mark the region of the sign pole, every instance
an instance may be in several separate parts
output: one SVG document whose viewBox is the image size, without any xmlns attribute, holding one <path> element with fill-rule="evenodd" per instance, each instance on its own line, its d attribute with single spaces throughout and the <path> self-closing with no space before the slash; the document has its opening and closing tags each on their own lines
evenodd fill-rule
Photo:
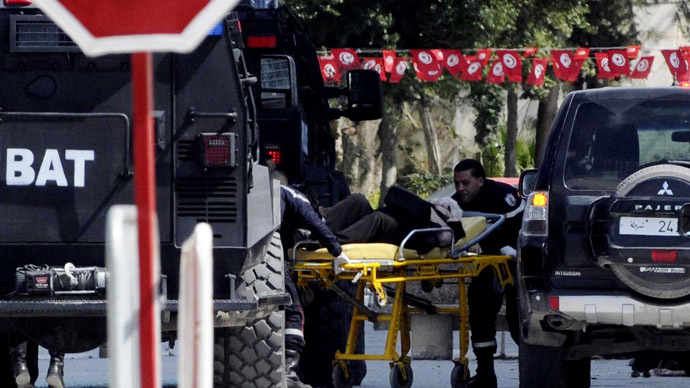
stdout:
<svg viewBox="0 0 690 388">
<path fill-rule="evenodd" d="M 132 54 L 133 121 L 134 127 L 134 178 L 135 200 L 138 212 L 137 218 L 139 243 L 140 317 L 140 341 L 141 387 L 159 388 L 158 347 L 155 301 L 158 293 L 156 287 L 156 250 L 155 214 L 156 210 L 155 185 L 154 145 L 152 121 L 153 93 L 152 70 L 152 54 L 148 52 Z"/>
</svg>

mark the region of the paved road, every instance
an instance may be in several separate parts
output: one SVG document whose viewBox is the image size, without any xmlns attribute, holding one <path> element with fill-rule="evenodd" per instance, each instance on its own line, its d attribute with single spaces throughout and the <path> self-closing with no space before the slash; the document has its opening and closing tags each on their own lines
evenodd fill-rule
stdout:
<svg viewBox="0 0 690 388">
<path fill-rule="evenodd" d="M 671 377 L 631 378 L 628 360 L 594 360 L 592 364 L 592 387 L 666 387 L 671 388 L 690 387 L 690 377 Z M 107 387 L 107 359 L 98 359 L 98 351 L 67 356 L 65 378 L 67 386 L 71 388 L 98 388 Z M 426 388 L 450 387 L 450 375 L 453 365 L 452 361 L 413 361 L 412 366 L 414 374 L 413 387 Z M 517 346 L 507 337 L 505 352 L 507 357 L 496 361 L 499 388 L 518 388 L 518 375 Z M 383 361 L 370 361 L 368 365 L 368 373 L 362 384 L 362 388 L 389 388 L 388 374 L 388 363 Z M 163 382 L 166 387 L 176 387 L 177 359 L 175 355 L 176 349 L 170 350 L 163 346 Z M 368 323 L 366 332 L 368 353 L 381 352 L 385 341 L 385 331 L 374 331 Z M 40 362 L 41 376 L 35 387 L 47 387 L 43 378 L 48 362 L 48 353 L 42 350 Z M 474 359 L 471 359 L 471 371 L 475 369 Z M 457 343 L 457 333 L 453 343 Z"/>
</svg>

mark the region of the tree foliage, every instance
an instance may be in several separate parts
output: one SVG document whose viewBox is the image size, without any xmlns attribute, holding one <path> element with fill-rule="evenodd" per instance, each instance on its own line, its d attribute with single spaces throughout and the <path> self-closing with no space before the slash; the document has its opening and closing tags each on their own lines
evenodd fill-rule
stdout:
<svg viewBox="0 0 690 388">
<path fill-rule="evenodd" d="M 381 49 L 458 48 L 466 52 L 481 48 L 518 48 L 532 46 L 540 47 L 537 57 L 548 57 L 550 49 L 562 47 L 628 45 L 636 42 L 636 33 L 633 23 L 632 0 L 601 1 L 595 0 L 382 0 L 375 1 L 356 0 L 292 0 L 287 2 L 304 20 L 305 28 L 316 44 L 322 48 L 351 47 L 362 49 L 362 55 L 378 56 Z M 507 84 L 499 86 L 480 82 L 474 83 L 462 82 L 446 73 L 435 83 L 420 82 L 411 70 L 399 84 L 384 84 L 389 125 L 394 126 L 400 111 L 389 108 L 405 102 L 412 104 L 422 101 L 443 102 L 452 104 L 466 103 L 473 107 L 476 113 L 475 125 L 476 133 L 475 140 L 481 150 L 493 155 L 491 140 L 501 137 L 499 127 L 503 119 Z M 554 86 L 560 82 L 550 73 L 543 87 L 522 86 L 521 98 L 544 100 Z M 527 59 L 522 65 L 525 78 L 532 65 Z M 579 82 L 588 86 L 597 84 L 591 77 Z M 586 65 L 585 72 L 594 73 L 590 65 Z M 526 159 L 522 156 L 518 164 L 526 163 Z M 448 107 L 449 115 L 453 112 L 453 107 Z"/>
</svg>

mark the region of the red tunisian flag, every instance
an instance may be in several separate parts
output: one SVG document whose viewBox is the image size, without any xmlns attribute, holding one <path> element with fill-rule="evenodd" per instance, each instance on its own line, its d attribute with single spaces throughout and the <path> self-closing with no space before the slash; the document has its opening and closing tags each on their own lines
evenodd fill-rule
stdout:
<svg viewBox="0 0 690 388">
<path fill-rule="evenodd" d="M 336 83 L 340 82 L 341 78 L 341 74 L 339 70 L 339 65 L 336 59 L 331 55 L 329 56 L 323 56 L 318 58 L 322 77 L 325 83 Z"/>
<path fill-rule="evenodd" d="M 410 50 L 415 68 L 418 72 L 425 73 L 436 70 L 438 66 L 438 61 L 435 54 L 432 50 Z"/>
<path fill-rule="evenodd" d="M 332 48 L 331 52 L 338 62 L 342 70 L 348 70 L 362 68 L 357 54 L 354 49 L 344 48 Z"/>
<path fill-rule="evenodd" d="M 437 60 L 435 63 L 435 68 L 424 71 L 419 70 L 417 63 L 413 63 L 414 70 L 419 79 L 425 82 L 433 82 L 437 81 L 442 74 L 442 68 L 440 63 Z"/>
<path fill-rule="evenodd" d="M 572 57 L 576 60 L 585 60 L 589 57 L 590 49 L 585 47 L 581 47 L 576 50 L 574 56 Z"/>
<path fill-rule="evenodd" d="M 397 57 L 396 52 L 395 50 L 383 50 L 382 53 L 383 58 L 384 62 L 384 68 L 385 72 L 390 73 L 393 71 L 395 65 L 395 61 Z"/>
<path fill-rule="evenodd" d="M 362 60 L 362 65 L 363 69 L 375 70 L 379 73 L 381 81 L 385 81 L 387 80 L 383 66 L 383 58 L 379 58 L 363 57 Z"/>
<path fill-rule="evenodd" d="M 538 47 L 526 47 L 525 50 L 524 55 L 523 53 L 524 58 L 529 58 L 533 56 L 537 53 L 538 49 Z"/>
<path fill-rule="evenodd" d="M 597 78 L 602 79 L 614 79 L 616 76 L 616 74 L 612 72 L 609 66 L 609 59 L 608 54 L 601 52 L 594 53 L 598 69 Z"/>
<path fill-rule="evenodd" d="M 517 51 L 513 50 L 497 50 L 496 52 L 499 58 L 503 65 L 503 72 L 507 75 L 510 82 L 522 82 L 522 67 L 521 58 Z"/>
<path fill-rule="evenodd" d="M 532 68 L 526 82 L 528 84 L 536 86 L 540 86 L 544 84 L 544 80 L 548 62 L 547 58 L 535 58 L 532 62 Z"/>
<path fill-rule="evenodd" d="M 500 59 L 496 59 L 493 63 L 490 70 L 486 80 L 487 82 L 492 83 L 498 84 L 503 83 L 505 79 L 504 74 L 503 65 Z"/>
<path fill-rule="evenodd" d="M 668 66 L 674 78 L 679 81 L 684 81 L 686 76 L 686 75 L 690 74 L 688 71 L 688 66 L 686 60 L 680 54 L 679 50 L 661 50 L 666 60 Z"/>
<path fill-rule="evenodd" d="M 486 66 L 489 62 L 491 54 L 491 49 L 486 48 L 488 49 L 483 49 L 477 50 L 477 52 L 476 57 L 482 62 L 482 66 Z"/>
<path fill-rule="evenodd" d="M 609 66 L 612 72 L 618 74 L 629 76 L 630 75 L 630 71 L 627 54 L 627 50 L 608 50 L 607 54 L 609 58 Z"/>
<path fill-rule="evenodd" d="M 401 58 L 396 58 L 394 64 L 389 80 L 390 83 L 399 83 L 408 67 L 408 60 Z"/>
<path fill-rule="evenodd" d="M 483 65 L 481 60 L 477 58 L 469 62 L 467 68 L 463 73 L 460 80 L 469 81 L 482 81 L 482 73 Z"/>
<path fill-rule="evenodd" d="M 628 59 L 633 59 L 637 58 L 638 55 L 641 47 L 640 45 L 630 45 L 626 47 L 626 52 Z"/>
<path fill-rule="evenodd" d="M 643 56 L 636 64 L 632 74 L 629 78 L 642 79 L 646 79 L 650 73 L 654 58 L 654 56 Z"/>
<path fill-rule="evenodd" d="M 551 50 L 551 58 L 555 73 L 556 77 L 564 81 L 568 81 L 571 76 L 571 70 L 573 66 L 573 57 L 571 52 L 566 50 Z"/>
<path fill-rule="evenodd" d="M 451 75 L 456 76 L 461 72 L 466 70 L 468 64 L 465 58 L 459 50 L 444 50 L 444 55 L 445 59 L 444 63 L 445 67 Z"/>
</svg>

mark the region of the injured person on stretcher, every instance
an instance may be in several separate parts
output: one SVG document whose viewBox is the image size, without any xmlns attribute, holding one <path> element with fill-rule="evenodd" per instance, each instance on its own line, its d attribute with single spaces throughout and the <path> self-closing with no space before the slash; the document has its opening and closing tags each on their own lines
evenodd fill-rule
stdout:
<svg viewBox="0 0 690 388">
<path fill-rule="evenodd" d="M 352 249 L 358 248 L 358 243 L 382 243 L 391 244 L 388 250 L 398 251 L 398 246 L 404 243 L 405 252 L 416 251 L 415 256 L 421 256 L 450 246 L 452 242 L 466 237 L 462 218 L 463 212 L 455 200 L 446 198 L 432 202 L 427 202 L 408 190 L 393 185 L 384 199 L 384 206 L 374 211 L 364 196 L 360 194 L 351 195 L 325 211 L 324 217 L 327 225 L 337 238 L 341 245 L 348 245 Z M 362 256 L 348 251 L 345 258 L 336 258 L 334 262 L 336 273 L 340 272 L 341 265 L 348 263 L 354 258 L 360 258 Z M 304 253 L 317 259 L 318 251 L 316 257 L 300 250 L 300 258 L 305 260 Z M 431 229 L 430 231 L 415 233 L 408 237 L 413 230 L 422 230 Z M 486 222 L 483 217 L 479 228 L 484 229 Z"/>
</svg>

